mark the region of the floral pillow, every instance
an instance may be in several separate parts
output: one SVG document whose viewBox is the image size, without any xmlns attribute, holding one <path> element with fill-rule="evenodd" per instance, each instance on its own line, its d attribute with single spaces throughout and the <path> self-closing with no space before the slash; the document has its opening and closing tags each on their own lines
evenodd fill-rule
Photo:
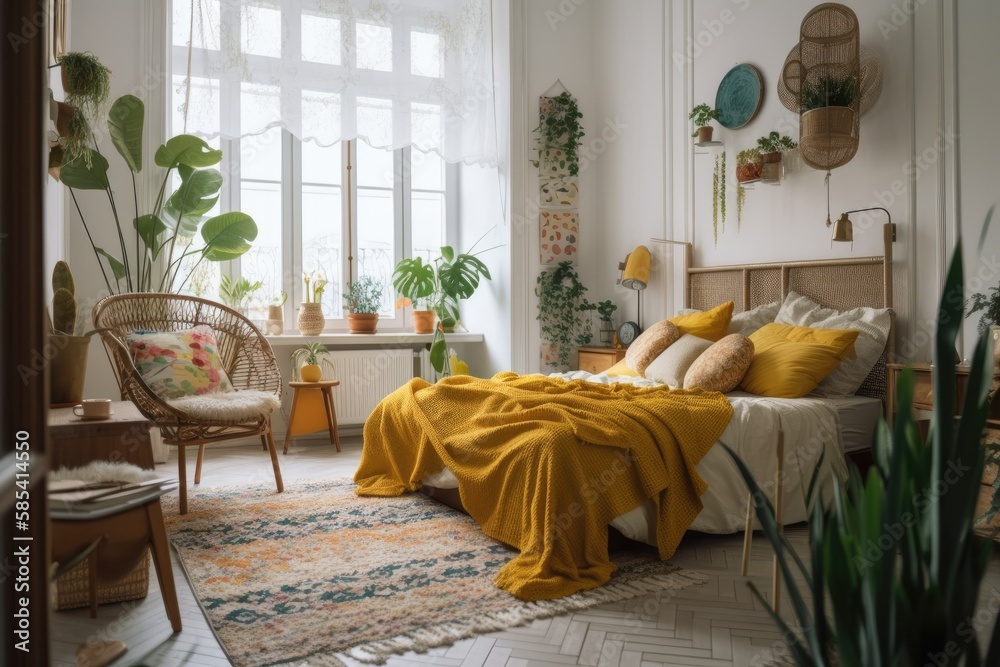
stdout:
<svg viewBox="0 0 1000 667">
<path fill-rule="evenodd" d="M 206 325 L 200 325 L 187 330 L 172 332 L 136 332 L 127 337 L 127 344 L 137 369 L 150 389 L 163 399 L 172 399 L 218 392 L 231 392 L 233 388 L 217 351 L 217 343 L 213 329 Z"/>
</svg>

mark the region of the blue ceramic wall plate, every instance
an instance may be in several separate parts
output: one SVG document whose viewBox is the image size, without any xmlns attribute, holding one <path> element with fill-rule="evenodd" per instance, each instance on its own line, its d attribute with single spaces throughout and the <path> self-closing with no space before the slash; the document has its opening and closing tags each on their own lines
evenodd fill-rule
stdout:
<svg viewBox="0 0 1000 667">
<path fill-rule="evenodd" d="M 760 71 L 754 66 L 747 64 L 740 64 L 730 70 L 723 78 L 718 88 L 715 105 L 721 112 L 718 122 L 724 127 L 731 129 L 735 129 L 745 126 L 756 116 L 760 109 L 763 98 L 763 81 Z"/>
</svg>

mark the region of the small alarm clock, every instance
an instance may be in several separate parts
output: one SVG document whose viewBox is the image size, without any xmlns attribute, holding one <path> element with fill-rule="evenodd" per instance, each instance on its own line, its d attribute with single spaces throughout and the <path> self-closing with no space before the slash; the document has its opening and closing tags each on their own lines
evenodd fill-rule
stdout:
<svg viewBox="0 0 1000 667">
<path fill-rule="evenodd" d="M 640 332 L 639 326 L 636 322 L 630 321 L 626 321 L 618 328 L 618 338 L 622 345 L 627 346 L 631 344 L 638 336 Z"/>
</svg>

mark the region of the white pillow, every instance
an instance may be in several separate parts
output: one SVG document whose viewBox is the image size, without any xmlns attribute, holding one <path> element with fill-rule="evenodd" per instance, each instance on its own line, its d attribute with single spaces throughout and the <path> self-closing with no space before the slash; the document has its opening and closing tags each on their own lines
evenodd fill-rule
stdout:
<svg viewBox="0 0 1000 667">
<path fill-rule="evenodd" d="M 862 307 L 844 311 L 823 307 L 813 300 L 790 290 L 774 321 L 782 324 L 829 329 L 854 329 L 860 333 L 854 344 L 855 355 L 840 362 L 836 369 L 819 384 L 812 394 L 824 397 L 848 396 L 856 393 L 878 360 L 885 347 L 891 327 L 891 310 Z"/>
<path fill-rule="evenodd" d="M 657 356 L 645 369 L 644 377 L 666 384 L 673 388 L 683 387 L 685 376 L 689 368 L 702 353 L 712 346 L 712 342 L 689 334 L 685 334 Z"/>
<path fill-rule="evenodd" d="M 776 301 L 771 303 L 762 305 L 749 310 L 733 314 L 727 329 L 727 335 L 738 334 L 748 336 L 765 325 L 774 322 L 777 315 L 782 305 L 782 301 Z M 677 316 L 703 312 L 697 309 L 682 309 L 677 312 Z"/>
</svg>

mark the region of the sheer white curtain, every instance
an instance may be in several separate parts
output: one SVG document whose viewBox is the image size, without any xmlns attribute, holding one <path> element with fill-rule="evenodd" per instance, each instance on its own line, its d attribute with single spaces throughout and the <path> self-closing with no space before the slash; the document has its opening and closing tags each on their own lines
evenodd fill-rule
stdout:
<svg viewBox="0 0 1000 667">
<path fill-rule="evenodd" d="M 185 128 L 174 128 L 210 138 L 246 137 L 279 126 L 299 138 L 327 146 L 342 140 L 361 138 L 374 147 L 392 149 L 408 146 L 437 153 L 449 162 L 496 165 L 497 157 L 493 72 L 491 0 L 391 0 L 387 3 L 365 0 L 173 0 L 174 26 L 189 26 L 174 30 L 172 60 L 177 99 L 186 100 L 175 112 L 184 120 Z"/>
</svg>

